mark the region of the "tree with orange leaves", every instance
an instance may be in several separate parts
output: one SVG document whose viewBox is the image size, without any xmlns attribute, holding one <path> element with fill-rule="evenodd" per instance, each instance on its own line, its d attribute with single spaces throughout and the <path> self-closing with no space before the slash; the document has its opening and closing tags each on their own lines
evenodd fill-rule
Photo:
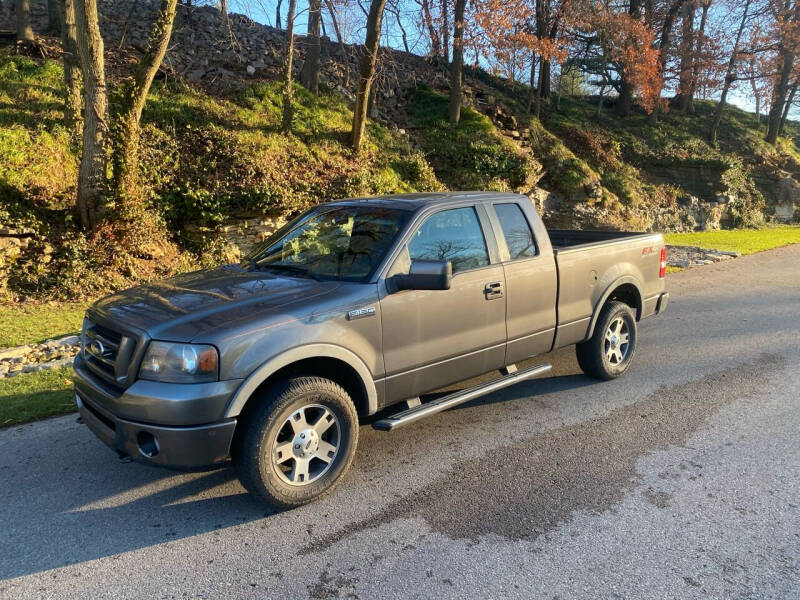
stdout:
<svg viewBox="0 0 800 600">
<path fill-rule="evenodd" d="M 566 42 L 560 33 L 568 23 L 568 8 L 575 0 L 488 0 L 477 7 L 474 14 L 475 25 L 482 33 L 496 63 L 503 66 L 502 71 L 513 79 L 527 65 L 530 69 L 529 83 L 531 92 L 528 103 L 528 110 L 534 102 L 534 115 L 539 117 L 542 98 L 549 95 L 550 64 L 552 60 L 563 61 L 568 57 Z M 539 68 L 538 83 L 536 77 L 537 57 Z"/>
<path fill-rule="evenodd" d="M 578 59 L 586 72 L 600 77 L 600 81 L 594 84 L 601 86 L 601 92 L 606 87 L 612 87 L 618 94 L 617 111 L 620 116 L 626 116 L 630 113 L 634 100 L 650 114 L 659 103 L 662 86 L 662 67 L 659 52 L 655 45 L 655 30 L 643 21 L 640 9 L 628 6 L 622 9 L 602 2 L 590 2 L 584 5 L 581 13 L 579 41 L 583 48 Z"/>
</svg>

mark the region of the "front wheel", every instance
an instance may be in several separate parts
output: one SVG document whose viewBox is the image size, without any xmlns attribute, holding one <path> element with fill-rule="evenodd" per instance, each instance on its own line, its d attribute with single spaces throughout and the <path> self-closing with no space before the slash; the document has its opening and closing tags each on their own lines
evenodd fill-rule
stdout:
<svg viewBox="0 0 800 600">
<path fill-rule="evenodd" d="M 604 306 L 598 318 L 592 338 L 576 345 L 576 353 L 579 365 L 585 374 L 598 379 L 609 380 L 620 376 L 629 368 L 635 352 L 637 337 L 637 326 L 634 312 L 629 305 L 614 300 Z"/>
<path fill-rule="evenodd" d="M 358 435 L 358 417 L 354 406 L 347 392 L 335 382 L 323 378 L 304 376 L 280 382 L 271 388 L 243 424 L 244 429 L 237 438 L 233 459 L 241 482 L 248 491 L 275 506 L 286 508 L 299 506 L 315 500 L 331 491 L 349 467 L 354 457 Z"/>
</svg>

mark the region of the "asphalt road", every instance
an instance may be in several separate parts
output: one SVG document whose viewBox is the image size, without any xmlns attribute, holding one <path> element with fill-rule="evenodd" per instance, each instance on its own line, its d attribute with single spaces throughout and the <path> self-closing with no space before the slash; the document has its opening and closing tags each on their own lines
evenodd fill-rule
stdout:
<svg viewBox="0 0 800 600">
<path fill-rule="evenodd" d="M 363 426 L 357 457 L 347 480 L 328 498 L 297 510 L 274 514 L 248 497 L 228 469 L 187 475 L 122 463 L 71 416 L 0 431 L 0 596 L 10 598 L 171 598 L 175 597 L 304 598 L 800 598 L 800 245 L 670 276 L 672 299 L 667 314 L 641 323 L 637 362 L 623 379 L 599 384 L 580 375 L 571 349 L 553 354 L 554 375 L 518 385 L 394 433 L 380 433 Z"/>
</svg>

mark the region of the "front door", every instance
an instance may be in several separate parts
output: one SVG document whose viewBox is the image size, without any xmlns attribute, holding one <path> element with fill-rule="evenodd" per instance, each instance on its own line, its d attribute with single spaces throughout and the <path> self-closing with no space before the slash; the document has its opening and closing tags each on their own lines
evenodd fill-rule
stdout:
<svg viewBox="0 0 800 600">
<path fill-rule="evenodd" d="M 414 397 L 436 389 L 504 366 L 506 334 L 505 314 L 506 308 L 504 271 L 502 265 L 491 263 L 484 232 L 475 207 L 468 206 L 442 210 L 429 216 L 411 236 L 388 275 L 407 273 L 412 260 L 450 260 L 453 268 L 452 286 L 449 290 L 407 290 L 388 295 L 381 300 L 387 403 Z"/>
</svg>

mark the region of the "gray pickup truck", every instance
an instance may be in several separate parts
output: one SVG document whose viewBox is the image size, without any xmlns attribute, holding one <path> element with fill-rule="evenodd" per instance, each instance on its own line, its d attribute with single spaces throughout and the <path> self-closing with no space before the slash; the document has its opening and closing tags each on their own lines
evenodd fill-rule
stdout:
<svg viewBox="0 0 800 600">
<path fill-rule="evenodd" d="M 308 503 L 331 490 L 352 463 L 357 443 L 360 418 L 382 411 L 383 418 L 373 418 L 374 428 L 388 431 L 549 370 L 547 363 L 518 370 L 515 363 L 575 343 L 579 365 L 589 377 L 612 379 L 629 369 L 637 345 L 637 321 L 666 309 L 664 241 L 660 234 L 546 230 L 529 198 L 513 194 L 472 192 L 416 194 L 336 201 L 317 206 L 291 221 L 241 262 L 115 293 L 97 302 L 86 312 L 81 350 L 75 360 L 75 397 L 83 423 L 124 458 L 178 468 L 200 468 L 232 461 L 245 488 L 278 507 Z M 419 396 L 497 369 L 494 380 L 422 403 Z"/>
</svg>

